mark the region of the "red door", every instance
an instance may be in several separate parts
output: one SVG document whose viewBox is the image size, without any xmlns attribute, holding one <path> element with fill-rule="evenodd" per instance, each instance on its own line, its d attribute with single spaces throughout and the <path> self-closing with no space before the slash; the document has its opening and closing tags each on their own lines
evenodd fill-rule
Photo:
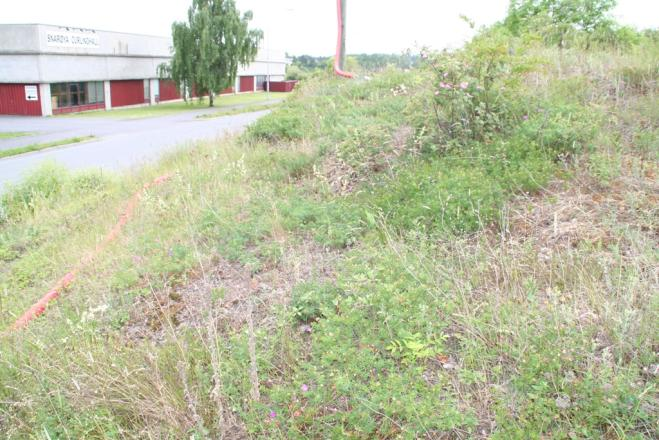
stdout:
<svg viewBox="0 0 659 440">
<path fill-rule="evenodd" d="M 41 98 L 38 85 L 34 84 L 0 84 L 0 114 L 15 115 L 42 116 L 41 105 Z M 30 98 L 28 101 L 28 94 Z"/>
<path fill-rule="evenodd" d="M 160 80 L 160 86 L 159 84 L 160 94 L 160 101 L 167 101 L 172 100 L 181 99 L 181 97 L 174 81 L 170 80 Z"/>
<path fill-rule="evenodd" d="M 111 81 L 111 101 L 112 107 L 118 107 L 130 105 L 142 104 L 150 102 L 148 98 L 145 99 L 144 82 L 143 80 L 124 80 L 120 81 Z"/>
<path fill-rule="evenodd" d="M 255 80 L 254 76 L 241 76 L 240 79 L 240 92 L 253 92 L 255 89 L 254 84 L 255 86 Z"/>
</svg>

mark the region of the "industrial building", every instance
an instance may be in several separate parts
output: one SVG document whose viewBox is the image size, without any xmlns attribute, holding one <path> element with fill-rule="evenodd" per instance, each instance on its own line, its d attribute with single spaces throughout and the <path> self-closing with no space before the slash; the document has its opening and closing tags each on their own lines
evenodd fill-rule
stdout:
<svg viewBox="0 0 659 440">
<path fill-rule="evenodd" d="M 39 24 L 0 24 L 0 114 L 45 116 L 57 114 L 134 105 L 155 104 L 180 98 L 176 85 L 170 80 L 159 79 L 158 66 L 170 60 L 172 43 L 170 38 L 58 26 Z M 222 93 L 240 93 L 262 90 L 269 81 L 273 91 L 282 87 L 287 66 L 290 62 L 283 52 L 261 50 L 253 63 L 239 69 L 235 85 Z"/>
</svg>

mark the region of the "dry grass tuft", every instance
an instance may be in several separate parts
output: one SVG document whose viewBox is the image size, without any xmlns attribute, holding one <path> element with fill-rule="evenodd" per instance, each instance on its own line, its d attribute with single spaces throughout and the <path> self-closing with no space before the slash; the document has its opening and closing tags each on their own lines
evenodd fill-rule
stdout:
<svg viewBox="0 0 659 440">
<path fill-rule="evenodd" d="M 414 133 L 413 128 L 404 124 L 392 133 L 387 145 L 369 146 L 378 148 L 377 154 L 366 155 L 360 159 L 358 167 L 345 160 L 339 152 L 339 146 L 325 157 L 316 174 L 316 178 L 327 183 L 332 192 L 339 195 L 347 195 L 352 193 L 362 184 L 369 181 L 374 173 L 391 172 L 395 167 L 402 156 L 407 153 L 414 152 L 409 146 Z"/>
</svg>

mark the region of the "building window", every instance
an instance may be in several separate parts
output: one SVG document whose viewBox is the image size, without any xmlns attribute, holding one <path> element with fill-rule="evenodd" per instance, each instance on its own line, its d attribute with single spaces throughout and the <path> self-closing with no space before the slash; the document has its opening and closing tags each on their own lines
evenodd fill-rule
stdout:
<svg viewBox="0 0 659 440">
<path fill-rule="evenodd" d="M 88 104 L 104 103 L 104 83 L 99 81 L 100 82 L 91 82 L 87 83 L 88 99 Z"/>
<path fill-rule="evenodd" d="M 52 105 L 53 109 L 56 109 L 69 106 L 68 93 L 67 83 L 59 83 L 57 84 L 51 84 L 51 93 Z"/>
<path fill-rule="evenodd" d="M 85 83 L 69 83 L 69 101 L 71 106 L 79 106 L 87 103 L 86 97 L 87 98 Z"/>
<path fill-rule="evenodd" d="M 51 85 L 51 93 L 52 107 L 54 110 L 65 107 L 71 107 L 94 104 L 104 103 L 104 91 L 103 82 L 100 81 L 96 82 L 55 83 Z"/>
<path fill-rule="evenodd" d="M 265 90 L 267 87 L 267 76 L 265 75 L 260 75 L 256 76 L 256 84 L 257 90 Z"/>
</svg>

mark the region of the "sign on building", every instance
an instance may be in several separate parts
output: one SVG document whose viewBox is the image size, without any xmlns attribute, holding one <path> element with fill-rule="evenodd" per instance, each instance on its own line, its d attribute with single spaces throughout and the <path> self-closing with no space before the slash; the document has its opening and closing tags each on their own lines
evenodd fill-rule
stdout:
<svg viewBox="0 0 659 440">
<path fill-rule="evenodd" d="M 25 88 L 25 97 L 26 101 L 38 101 L 38 93 L 37 86 L 33 85 L 26 85 Z"/>
<path fill-rule="evenodd" d="M 98 35 L 85 33 L 73 32 L 48 32 L 46 37 L 47 39 L 47 44 L 49 47 L 72 48 L 100 48 L 100 39 Z"/>
</svg>

